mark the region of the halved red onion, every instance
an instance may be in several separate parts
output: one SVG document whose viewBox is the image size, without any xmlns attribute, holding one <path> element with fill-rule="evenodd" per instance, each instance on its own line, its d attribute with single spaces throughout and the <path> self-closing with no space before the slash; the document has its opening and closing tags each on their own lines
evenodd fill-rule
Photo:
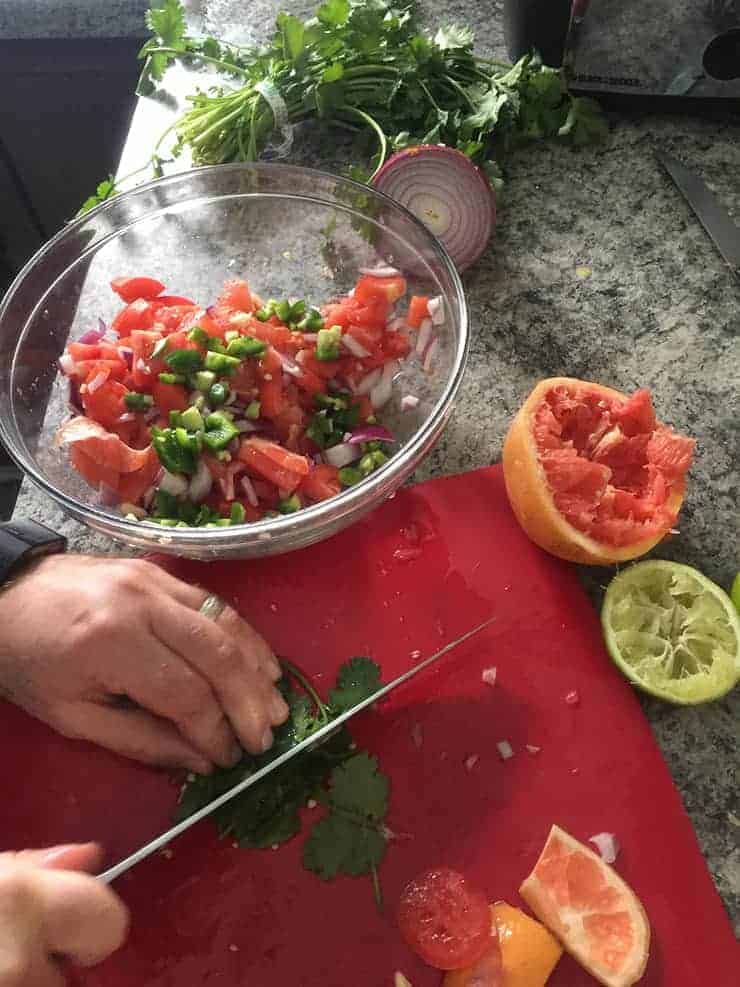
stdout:
<svg viewBox="0 0 740 987">
<path fill-rule="evenodd" d="M 620 849 L 618 841 L 613 833 L 603 832 L 589 837 L 587 841 L 595 844 L 603 861 L 608 864 L 612 864 L 615 862 Z"/>
<path fill-rule="evenodd" d="M 358 444 L 371 441 L 390 442 L 395 441 L 393 434 L 386 427 L 375 425 L 366 425 L 356 428 L 348 440 L 348 444 Z"/>
<path fill-rule="evenodd" d="M 445 246 L 459 271 L 463 271 L 478 260 L 487 246 L 495 227 L 495 195 L 487 178 L 462 152 L 446 146 L 436 145 L 419 145 L 399 151 L 386 162 L 374 178 L 373 185 L 405 207 L 421 220 Z"/>
<path fill-rule="evenodd" d="M 399 276 L 400 272 L 398 269 L 391 266 L 381 266 L 383 265 L 374 268 L 362 267 L 358 269 L 360 274 L 365 275 L 382 278 L 393 277 Z"/>
<path fill-rule="evenodd" d="M 249 476 L 245 475 L 240 478 L 240 484 L 248 501 L 251 506 L 256 508 L 258 505 L 258 498 L 253 484 Z"/>
<path fill-rule="evenodd" d="M 407 394 L 402 397 L 401 402 L 401 410 L 405 412 L 417 408 L 421 400 L 416 395 Z"/>
<path fill-rule="evenodd" d="M 108 372 L 98 372 L 87 384 L 87 389 L 89 394 L 94 394 L 108 379 Z"/>
<path fill-rule="evenodd" d="M 370 400 L 374 409 L 380 409 L 389 401 L 392 395 L 392 391 L 393 377 L 399 367 L 397 361 L 393 360 L 387 363 L 383 368 L 381 377 L 377 384 L 373 387 L 370 393 Z"/>
<path fill-rule="evenodd" d="M 359 447 L 348 442 L 343 442 L 323 451 L 324 458 L 327 463 L 340 469 L 360 458 L 362 452 Z"/>
<path fill-rule="evenodd" d="M 420 327 L 416 347 L 416 351 L 417 355 L 422 356 L 426 350 L 431 340 L 433 331 L 433 325 L 432 320 L 429 318 L 423 320 Z"/>
<path fill-rule="evenodd" d="M 58 363 L 60 368 L 65 375 L 69 376 L 73 376 L 76 371 L 77 365 L 69 353 L 65 353 L 59 358 Z"/>
<path fill-rule="evenodd" d="M 428 300 L 428 307 L 429 315 L 432 321 L 433 325 L 437 326 L 443 324 L 445 319 L 444 301 L 442 296 L 436 296 Z"/>
<path fill-rule="evenodd" d="M 341 342 L 345 347 L 348 350 L 359 359 L 362 359 L 370 356 L 370 352 L 364 347 L 349 333 L 344 333 L 341 338 Z"/>
<path fill-rule="evenodd" d="M 193 475 L 189 483 L 188 492 L 189 497 L 193 502 L 198 503 L 207 497 L 210 492 L 212 484 L 212 475 L 208 467 L 202 458 L 198 464 L 197 470 Z"/>
<path fill-rule="evenodd" d="M 371 392 L 381 379 L 383 370 L 380 368 L 376 368 L 376 369 L 367 374 L 355 387 L 354 392 L 359 395 L 363 395 Z"/>
</svg>

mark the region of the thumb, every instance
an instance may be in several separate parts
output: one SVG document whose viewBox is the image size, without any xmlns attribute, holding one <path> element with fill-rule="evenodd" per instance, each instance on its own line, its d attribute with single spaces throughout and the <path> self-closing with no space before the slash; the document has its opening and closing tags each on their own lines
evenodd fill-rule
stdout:
<svg viewBox="0 0 740 987">
<path fill-rule="evenodd" d="M 101 847 L 96 843 L 60 845 L 42 849 L 21 851 L 16 856 L 18 862 L 25 863 L 45 869 L 58 870 L 79 871 L 93 873 L 99 869 L 103 856 Z"/>
</svg>

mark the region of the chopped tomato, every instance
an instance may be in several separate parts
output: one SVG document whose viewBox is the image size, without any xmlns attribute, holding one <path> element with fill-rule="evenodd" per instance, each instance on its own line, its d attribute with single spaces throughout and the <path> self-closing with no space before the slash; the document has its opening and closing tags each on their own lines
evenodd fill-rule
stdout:
<svg viewBox="0 0 740 987">
<path fill-rule="evenodd" d="M 428 305 L 429 299 L 425 296 L 413 296 L 410 301 L 409 308 L 406 318 L 407 325 L 412 328 L 419 328 L 424 320 L 429 317 L 429 312 Z"/>
<path fill-rule="evenodd" d="M 157 305 L 154 310 L 154 317 L 155 323 L 161 326 L 165 333 L 174 332 L 181 328 L 186 318 L 190 317 L 200 311 L 197 306 L 188 304 L 182 305 L 167 305 L 165 306 Z M 159 302 L 159 298 L 155 301 Z"/>
<path fill-rule="evenodd" d="M 116 315 L 112 323 L 112 331 L 125 336 L 130 335 L 132 331 L 150 329 L 154 323 L 154 311 L 151 303 L 143 299 L 137 299 L 132 302 Z"/>
<path fill-rule="evenodd" d="M 389 309 L 388 301 L 383 297 L 379 296 L 369 301 L 362 302 L 354 298 L 347 298 L 337 303 L 331 303 L 325 306 L 323 310 L 324 321 L 327 326 L 339 325 L 343 328 L 356 325 L 357 326 L 370 327 L 382 330 L 385 326 Z"/>
<path fill-rule="evenodd" d="M 164 291 L 165 285 L 155 279 L 147 277 L 122 277 L 112 280 L 111 285 L 114 292 L 126 303 L 131 303 L 139 299 L 151 300 Z"/>
<path fill-rule="evenodd" d="M 407 336 L 400 332 L 394 332 L 385 334 L 382 346 L 382 350 L 385 357 L 384 363 L 391 359 L 404 359 L 410 352 L 411 346 Z"/>
<path fill-rule="evenodd" d="M 92 391 L 87 383 L 81 389 L 81 395 L 83 406 L 89 417 L 104 426 L 110 428 L 116 425 L 121 415 L 126 412 L 124 397 L 127 392 L 125 386 L 115 380 L 107 380 Z"/>
<path fill-rule="evenodd" d="M 240 280 L 227 281 L 221 294 L 218 300 L 218 304 L 229 307 L 241 312 L 252 312 L 254 307 L 250 290 L 246 281 Z"/>
<path fill-rule="evenodd" d="M 261 415 L 267 418 L 274 418 L 280 414 L 284 405 L 282 385 L 283 372 L 280 357 L 275 349 L 269 346 L 259 365 L 259 372 L 261 380 L 260 389 Z"/>
<path fill-rule="evenodd" d="M 339 478 L 339 470 L 335 467 L 328 464 L 322 464 L 314 467 L 300 484 L 300 491 L 306 495 L 310 500 L 318 502 L 335 496 L 341 491 L 341 484 Z"/>
<path fill-rule="evenodd" d="M 120 474 L 103 463 L 98 463 L 87 454 L 81 445 L 73 445 L 70 450 L 70 459 L 74 467 L 91 487 L 99 490 L 102 485 L 116 492 L 120 479 Z"/>
<path fill-rule="evenodd" d="M 361 303 L 374 302 L 379 298 L 387 302 L 393 304 L 406 293 L 406 281 L 402 276 L 382 277 L 367 275 L 359 279 L 354 292 L 354 299 Z"/>
<path fill-rule="evenodd" d="M 162 307 L 197 307 L 196 303 L 190 299 L 182 296 L 170 295 L 159 295 L 156 299 L 156 305 Z"/>
<path fill-rule="evenodd" d="M 255 473 L 274 484 L 281 490 L 291 493 L 297 489 L 303 479 L 308 473 L 310 468 L 308 460 L 302 456 L 288 451 L 276 443 L 255 437 L 243 440 L 238 457 Z"/>
<path fill-rule="evenodd" d="M 409 946 L 429 965 L 442 970 L 454 970 L 473 965 L 480 959 L 490 945 L 492 927 L 491 916 L 487 900 L 481 892 L 469 885 L 463 875 L 446 867 L 441 867 L 426 872 L 410 882 L 402 892 L 398 913 L 398 924 L 402 936 Z"/>
<path fill-rule="evenodd" d="M 252 336 L 265 342 L 279 350 L 297 351 L 302 341 L 302 334 L 293 332 L 284 325 L 275 320 L 269 320 L 263 323 L 252 317 L 245 326 L 244 334 Z"/>
<path fill-rule="evenodd" d="M 152 388 L 152 394 L 155 405 L 163 415 L 168 415 L 172 411 L 184 411 L 189 405 L 188 393 L 185 387 L 179 384 L 169 384 L 155 379 Z"/>
</svg>

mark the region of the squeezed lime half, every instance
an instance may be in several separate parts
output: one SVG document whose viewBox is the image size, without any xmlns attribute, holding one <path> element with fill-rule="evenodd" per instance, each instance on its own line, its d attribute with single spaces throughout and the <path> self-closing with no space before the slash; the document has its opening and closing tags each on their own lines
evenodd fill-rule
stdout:
<svg viewBox="0 0 740 987">
<path fill-rule="evenodd" d="M 648 560 L 630 566 L 614 577 L 606 592 L 601 617 L 607 647 L 614 662 L 633 683 L 648 693 L 678 704 L 697 704 L 721 698 L 740 680 L 740 618 L 729 596 L 718 586 L 694 568 L 670 561 Z"/>
</svg>

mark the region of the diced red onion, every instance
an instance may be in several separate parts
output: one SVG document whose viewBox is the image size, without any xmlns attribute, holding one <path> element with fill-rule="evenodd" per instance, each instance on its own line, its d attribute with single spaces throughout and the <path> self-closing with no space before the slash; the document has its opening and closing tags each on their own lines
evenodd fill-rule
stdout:
<svg viewBox="0 0 740 987">
<path fill-rule="evenodd" d="M 421 323 L 417 340 L 416 349 L 417 355 L 422 356 L 430 342 L 432 337 L 433 325 L 431 318 L 426 318 Z"/>
<path fill-rule="evenodd" d="M 400 330 L 408 328 L 407 324 L 404 318 L 400 317 L 391 317 L 388 322 L 386 328 L 390 332 L 396 332 Z"/>
<path fill-rule="evenodd" d="M 118 422 L 121 423 L 131 422 L 136 420 L 136 415 L 131 412 L 125 412 L 118 417 Z"/>
<path fill-rule="evenodd" d="M 503 740 L 496 743 L 499 754 L 502 760 L 508 760 L 514 756 L 514 752 L 508 740 Z"/>
<path fill-rule="evenodd" d="M 118 350 L 119 354 L 123 357 L 129 369 L 131 369 L 133 364 L 133 359 L 134 353 L 132 349 L 128 347 L 120 347 L 119 345 Z"/>
<path fill-rule="evenodd" d="M 464 765 L 467 772 L 471 772 L 477 763 L 479 759 L 479 754 L 472 754 L 466 758 L 464 762 Z"/>
<path fill-rule="evenodd" d="M 344 333 L 341 338 L 341 342 L 345 347 L 348 350 L 359 359 L 362 359 L 370 356 L 370 352 L 364 347 L 349 333 Z"/>
<path fill-rule="evenodd" d="M 260 430 L 260 427 L 255 422 L 245 419 L 234 420 L 234 425 L 238 430 L 242 434 L 252 433 Z"/>
<path fill-rule="evenodd" d="M 393 360 L 387 363 L 383 368 L 381 377 L 377 384 L 373 387 L 370 393 L 370 399 L 374 409 L 380 409 L 389 401 L 392 395 L 393 376 L 397 372 L 398 366 L 397 361 Z"/>
<path fill-rule="evenodd" d="M 359 447 L 348 442 L 343 442 L 323 451 L 324 458 L 327 463 L 340 469 L 360 458 L 362 452 Z"/>
<path fill-rule="evenodd" d="M 258 498 L 253 484 L 249 476 L 245 475 L 240 478 L 240 484 L 248 501 L 251 506 L 256 508 L 258 505 Z"/>
<path fill-rule="evenodd" d="M 571 690 L 566 694 L 565 699 L 566 704 L 571 705 L 579 705 L 580 701 L 580 697 L 577 690 Z"/>
<path fill-rule="evenodd" d="M 416 560 L 422 555 L 422 549 L 418 547 L 399 547 L 393 551 L 393 558 L 400 562 L 404 563 Z"/>
<path fill-rule="evenodd" d="M 144 421 L 148 424 L 157 419 L 160 415 L 160 410 L 155 406 L 153 406 L 145 412 L 144 417 Z"/>
<path fill-rule="evenodd" d="M 227 445 L 227 450 L 232 456 L 236 456 L 238 454 L 240 446 L 240 442 L 238 437 L 234 437 Z"/>
<path fill-rule="evenodd" d="M 375 268 L 361 267 L 358 269 L 360 274 L 370 276 L 381 278 L 395 277 L 399 275 L 400 271 L 394 267 L 381 265 Z"/>
<path fill-rule="evenodd" d="M 135 365 L 135 369 L 138 371 L 148 373 L 149 371 L 149 367 L 142 358 L 138 358 Z"/>
<path fill-rule="evenodd" d="M 382 372 L 381 368 L 376 368 L 366 375 L 355 387 L 355 393 L 359 395 L 364 395 L 370 392 L 378 383 L 381 380 Z"/>
<path fill-rule="evenodd" d="M 401 410 L 405 412 L 416 408 L 420 404 L 420 399 L 414 395 L 409 394 L 403 396 L 401 400 Z"/>
<path fill-rule="evenodd" d="M 92 395 L 108 380 L 108 372 L 99 372 L 87 384 L 88 393 Z"/>
<path fill-rule="evenodd" d="M 393 434 L 386 427 L 375 425 L 365 425 L 357 428 L 351 435 L 347 441 L 351 444 L 357 444 L 371 441 L 390 442 L 395 441 Z"/>
<path fill-rule="evenodd" d="M 494 193 L 487 178 L 463 153 L 450 147 L 430 144 L 407 148 L 393 155 L 382 167 L 373 181 L 374 186 L 400 203 L 417 216 L 446 247 L 458 269 L 462 272 L 482 255 L 494 230 L 496 214 Z"/>
<path fill-rule="evenodd" d="M 65 353 L 58 359 L 59 366 L 63 373 L 68 376 L 72 376 L 76 373 L 77 365 L 69 353 Z"/>
<path fill-rule="evenodd" d="M 442 296 L 436 296 L 428 300 L 428 311 L 433 325 L 438 326 L 443 324 L 445 319 L 444 301 Z"/>
<path fill-rule="evenodd" d="M 184 496 L 188 491 L 189 484 L 186 477 L 182 475 L 172 473 L 165 469 L 159 483 L 160 489 L 173 496 Z"/>
<path fill-rule="evenodd" d="M 603 861 L 608 864 L 612 864 L 616 861 L 620 848 L 618 841 L 613 833 L 603 832 L 589 837 L 587 841 L 595 844 Z"/>
<path fill-rule="evenodd" d="M 81 414 L 84 413 L 78 381 L 71 379 L 69 382 L 69 397 L 68 399 L 70 407 L 75 411 Z"/>
<path fill-rule="evenodd" d="M 483 682 L 484 683 L 492 687 L 496 684 L 497 672 L 497 667 L 491 667 L 483 670 L 481 677 Z"/>
<path fill-rule="evenodd" d="M 304 341 L 312 343 L 316 343 L 318 339 L 318 333 L 303 333 L 302 336 Z"/>
<path fill-rule="evenodd" d="M 301 368 L 299 364 L 286 355 L 277 351 L 282 365 L 283 370 L 287 373 L 293 376 L 297 376 L 301 374 Z"/>
<path fill-rule="evenodd" d="M 425 373 L 430 373 L 432 369 L 434 360 L 437 354 L 439 347 L 439 339 L 434 339 L 429 346 L 426 353 L 422 364 L 422 368 Z"/>
<path fill-rule="evenodd" d="M 79 342 L 88 345 L 93 345 L 98 343 L 101 341 L 107 330 L 107 326 L 100 320 L 99 326 L 103 327 L 96 330 L 90 330 L 86 332 L 80 337 Z"/>
<path fill-rule="evenodd" d="M 525 747 L 526 751 L 532 755 L 537 755 L 541 751 L 541 747 L 536 745 L 526 744 Z"/>
<path fill-rule="evenodd" d="M 212 475 L 207 465 L 203 459 L 200 458 L 197 469 L 190 481 L 188 489 L 188 496 L 191 501 L 198 503 L 205 499 L 210 492 L 212 485 Z"/>
</svg>

